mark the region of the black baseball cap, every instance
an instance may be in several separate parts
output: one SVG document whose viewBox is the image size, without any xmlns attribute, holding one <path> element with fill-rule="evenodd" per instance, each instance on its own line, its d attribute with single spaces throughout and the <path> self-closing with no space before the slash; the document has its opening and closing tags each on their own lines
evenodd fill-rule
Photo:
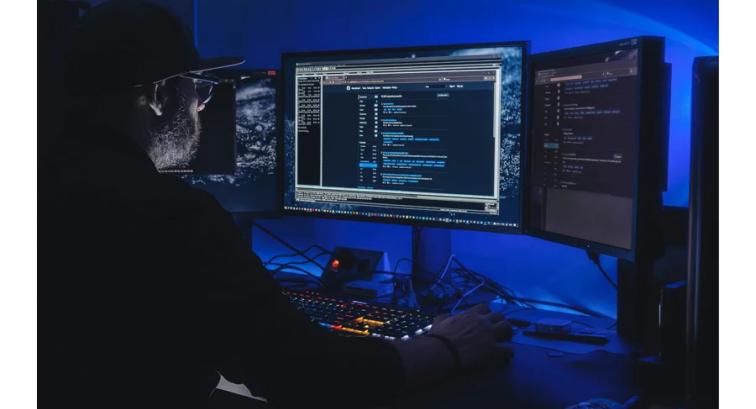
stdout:
<svg viewBox="0 0 756 409">
<path fill-rule="evenodd" d="M 129 0 L 115 0 L 98 5 L 87 12 L 72 31 L 65 53 L 66 67 L 66 88 L 75 93 L 98 93 L 150 84 L 185 74 L 200 75 L 204 72 L 244 64 L 244 59 L 240 57 L 201 58 L 193 42 L 191 33 L 178 17 L 163 7 L 143 1 Z"/>
</svg>

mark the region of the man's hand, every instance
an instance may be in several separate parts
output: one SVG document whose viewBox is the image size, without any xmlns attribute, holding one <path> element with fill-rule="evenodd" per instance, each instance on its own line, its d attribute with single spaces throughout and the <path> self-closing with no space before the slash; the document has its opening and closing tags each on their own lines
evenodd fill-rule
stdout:
<svg viewBox="0 0 756 409">
<path fill-rule="evenodd" d="M 451 316 L 438 316 L 434 322 L 430 333 L 447 338 L 457 350 L 463 368 L 470 368 L 483 366 L 491 363 L 510 359 L 512 350 L 497 347 L 497 341 L 510 340 L 512 336 L 512 328 L 502 314 L 491 312 L 487 305 L 479 304 L 457 315 Z"/>
<path fill-rule="evenodd" d="M 500 313 L 491 313 L 487 306 L 479 305 L 455 316 L 440 316 L 436 318 L 429 334 L 446 338 L 457 351 L 462 369 L 475 368 L 508 361 L 512 355 L 511 350 L 496 345 L 497 341 L 512 339 L 512 328 Z M 409 386 L 418 385 L 440 379 L 454 372 L 454 355 L 443 341 L 426 335 L 406 341 L 398 341 L 394 343 L 403 361 Z"/>
</svg>

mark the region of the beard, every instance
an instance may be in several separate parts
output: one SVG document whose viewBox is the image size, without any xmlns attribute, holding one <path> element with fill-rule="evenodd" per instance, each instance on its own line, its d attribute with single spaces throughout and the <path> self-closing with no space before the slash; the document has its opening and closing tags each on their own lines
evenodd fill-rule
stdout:
<svg viewBox="0 0 756 409">
<path fill-rule="evenodd" d="M 190 163 L 196 154 L 200 140 L 201 125 L 196 110 L 193 115 L 185 98 L 179 98 L 177 109 L 172 117 L 162 122 L 149 131 L 150 139 L 147 149 L 147 154 L 151 158 L 157 169 L 180 169 L 188 167 Z"/>
</svg>

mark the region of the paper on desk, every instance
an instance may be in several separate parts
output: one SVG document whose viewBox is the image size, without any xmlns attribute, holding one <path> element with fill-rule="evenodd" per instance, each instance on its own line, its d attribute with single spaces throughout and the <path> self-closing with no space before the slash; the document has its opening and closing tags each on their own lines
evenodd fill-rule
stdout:
<svg viewBox="0 0 756 409">
<path fill-rule="evenodd" d="M 572 354 L 584 354 L 600 350 L 617 354 L 627 354 L 633 350 L 631 344 L 617 336 L 615 331 L 605 329 L 612 324 L 612 320 L 580 316 L 552 311 L 531 309 L 513 311 L 509 313 L 504 312 L 508 319 L 518 319 L 529 322 L 535 322 L 541 318 L 564 318 L 573 321 L 573 329 L 588 330 L 593 327 L 597 332 L 609 332 L 613 334 L 607 344 L 601 345 L 579 342 L 541 338 L 525 335 L 522 329 L 515 330 L 512 342 L 522 344 L 536 346 Z"/>
<path fill-rule="evenodd" d="M 573 354 L 584 354 L 600 350 L 617 354 L 626 354 L 630 352 L 629 344 L 621 341 L 616 335 L 612 337 L 608 343 L 604 345 L 598 345 L 578 342 L 559 340 L 547 339 L 524 335 L 522 330 L 517 330 L 511 342 L 515 343 L 535 346 Z"/>
</svg>

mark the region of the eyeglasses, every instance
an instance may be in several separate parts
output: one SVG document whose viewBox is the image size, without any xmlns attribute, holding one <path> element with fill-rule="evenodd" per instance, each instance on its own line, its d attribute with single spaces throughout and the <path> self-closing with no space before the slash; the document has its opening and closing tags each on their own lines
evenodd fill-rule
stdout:
<svg viewBox="0 0 756 409">
<path fill-rule="evenodd" d="M 179 77 L 193 80 L 200 104 L 207 104 L 212 98 L 214 86 L 220 83 L 220 80 L 214 77 L 203 74 L 189 73 L 179 75 Z"/>
</svg>

